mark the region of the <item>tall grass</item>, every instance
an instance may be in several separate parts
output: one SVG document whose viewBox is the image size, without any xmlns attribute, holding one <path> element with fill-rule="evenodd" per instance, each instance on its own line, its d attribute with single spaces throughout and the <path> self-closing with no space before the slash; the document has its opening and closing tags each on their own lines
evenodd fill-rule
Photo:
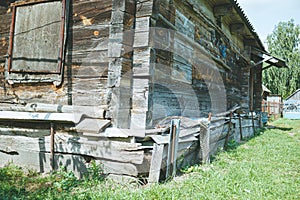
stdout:
<svg viewBox="0 0 300 200">
<path fill-rule="evenodd" d="M 223 151 L 216 155 L 214 161 L 209 165 L 197 165 L 187 168 L 182 176 L 173 178 L 174 180 L 154 185 L 143 186 L 139 186 L 127 184 L 116 184 L 106 180 L 91 177 L 98 177 L 94 174 L 78 181 L 73 174 L 62 170 L 56 174 L 45 177 L 33 172 L 25 173 L 20 169 L 14 166 L 10 166 L 0 169 L 0 199 L 256 199 L 300 199 L 300 121 L 279 119 L 271 124 L 272 127 L 261 132 L 255 137 L 238 146 L 234 145 L 227 151 Z M 90 172 L 97 174 L 102 171 L 95 166 Z"/>
</svg>

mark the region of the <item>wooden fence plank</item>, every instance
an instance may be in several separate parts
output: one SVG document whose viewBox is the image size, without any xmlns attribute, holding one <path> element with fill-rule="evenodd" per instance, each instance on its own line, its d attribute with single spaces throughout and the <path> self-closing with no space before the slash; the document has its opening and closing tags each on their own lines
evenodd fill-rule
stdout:
<svg viewBox="0 0 300 200">
<path fill-rule="evenodd" d="M 153 150 L 151 162 L 149 174 L 149 178 L 148 182 L 151 183 L 158 183 L 159 180 L 161 167 L 163 154 L 164 146 L 163 144 L 154 144 L 154 148 Z"/>
</svg>

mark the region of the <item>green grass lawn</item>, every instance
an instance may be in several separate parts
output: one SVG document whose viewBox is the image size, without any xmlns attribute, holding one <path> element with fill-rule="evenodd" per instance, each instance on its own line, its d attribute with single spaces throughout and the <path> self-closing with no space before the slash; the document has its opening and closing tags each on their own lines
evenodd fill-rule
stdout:
<svg viewBox="0 0 300 200">
<path fill-rule="evenodd" d="M 171 181 L 154 185 L 139 186 L 127 184 L 117 184 L 107 181 L 88 177 L 80 181 L 76 179 L 72 173 L 62 171 L 55 175 L 43 177 L 34 172 L 30 172 L 25 174 L 19 169 L 13 166 L 0 169 L 0 199 L 214 199 L 273 199 L 300 199 L 300 120 L 288 120 L 280 119 L 270 124 L 271 128 L 266 129 L 257 136 L 225 152 L 221 152 L 216 156 L 210 165 L 196 166 L 189 167 L 182 176 L 176 177 Z M 92 173 L 97 173 L 97 166 Z"/>
</svg>

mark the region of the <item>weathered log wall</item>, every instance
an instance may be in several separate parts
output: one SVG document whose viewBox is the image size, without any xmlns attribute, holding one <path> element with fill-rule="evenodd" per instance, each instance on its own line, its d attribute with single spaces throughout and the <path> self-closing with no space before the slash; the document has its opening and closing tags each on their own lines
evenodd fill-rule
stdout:
<svg viewBox="0 0 300 200">
<path fill-rule="evenodd" d="M 108 54 L 108 44 L 111 18 L 112 8 L 112 0 L 102 0 L 86 1 L 72 0 L 66 9 L 69 13 L 68 20 L 68 24 L 66 32 L 67 39 L 66 46 L 66 56 L 62 84 L 56 87 L 50 83 L 25 83 L 9 85 L 4 79 L 4 69 L 5 61 L 8 50 L 10 25 L 12 18 L 9 3 L 1 4 L 0 8 L 1 14 L 1 29 L 0 38 L 2 38 L 2 42 L 0 50 L 1 74 L 1 87 L 0 89 L 1 97 L 0 101 L 7 103 L 33 103 L 37 102 L 42 103 L 57 104 L 68 105 L 66 104 L 83 105 L 106 105 L 106 95 L 108 67 L 110 62 Z"/>
<path fill-rule="evenodd" d="M 237 104 L 243 104 L 245 110 L 249 110 L 249 75 L 248 61 L 243 54 L 243 38 L 233 35 L 228 31 L 229 27 L 224 26 L 225 31 L 216 25 L 213 9 L 208 3 L 201 7 L 199 1 L 176 1 L 172 3 L 171 1 L 153 1 L 152 14 L 149 20 L 156 30 L 151 30 L 150 45 L 152 45 L 152 51 L 151 58 L 147 60 L 152 62 L 147 69 L 150 77 L 149 85 L 149 92 L 147 123 L 148 127 L 155 126 L 159 120 L 167 116 L 205 117 L 210 112 L 216 113 L 221 112 Z M 146 1 L 147 5 L 150 6 L 152 1 Z"/>
</svg>

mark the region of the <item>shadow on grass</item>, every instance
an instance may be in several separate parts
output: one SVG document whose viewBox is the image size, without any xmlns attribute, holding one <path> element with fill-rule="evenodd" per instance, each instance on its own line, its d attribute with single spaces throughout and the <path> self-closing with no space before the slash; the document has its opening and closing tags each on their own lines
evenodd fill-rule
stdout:
<svg viewBox="0 0 300 200">
<path fill-rule="evenodd" d="M 265 127 L 267 128 L 265 129 L 276 129 L 284 131 L 289 131 L 293 129 L 293 128 L 288 127 L 284 127 L 276 126 L 269 125 Z"/>
</svg>

